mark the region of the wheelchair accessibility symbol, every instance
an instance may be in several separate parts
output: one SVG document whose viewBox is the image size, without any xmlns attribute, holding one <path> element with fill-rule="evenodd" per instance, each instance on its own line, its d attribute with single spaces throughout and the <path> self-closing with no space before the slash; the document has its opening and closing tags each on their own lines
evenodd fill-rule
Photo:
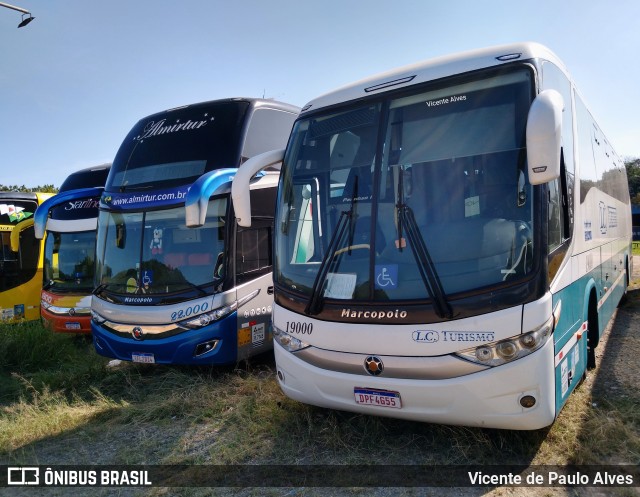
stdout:
<svg viewBox="0 0 640 497">
<path fill-rule="evenodd" d="M 380 289 L 393 289 L 397 288 L 398 282 L 398 264 L 391 264 L 389 265 L 375 265 L 375 288 Z"/>
</svg>

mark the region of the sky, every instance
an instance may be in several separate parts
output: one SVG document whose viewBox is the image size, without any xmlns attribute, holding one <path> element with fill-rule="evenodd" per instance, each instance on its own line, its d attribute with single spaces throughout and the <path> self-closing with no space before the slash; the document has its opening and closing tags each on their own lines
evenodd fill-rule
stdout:
<svg viewBox="0 0 640 497">
<path fill-rule="evenodd" d="M 535 2 L 496 0 L 316 0 L 11 0 L 7 3 L 29 10 L 36 19 L 26 27 L 17 29 L 22 14 L 0 6 L 0 184 L 32 187 L 49 184 L 59 187 L 68 174 L 80 169 L 112 161 L 122 140 L 138 119 L 175 106 L 228 97 L 268 97 L 301 106 L 317 96 L 354 81 L 404 65 L 455 52 L 521 41 L 537 41 L 547 46 L 563 60 L 590 109 L 615 150 L 624 158 L 640 157 L 640 28 L 640 1 L 618 0 L 610 3 L 591 0 L 539 0 Z"/>
</svg>

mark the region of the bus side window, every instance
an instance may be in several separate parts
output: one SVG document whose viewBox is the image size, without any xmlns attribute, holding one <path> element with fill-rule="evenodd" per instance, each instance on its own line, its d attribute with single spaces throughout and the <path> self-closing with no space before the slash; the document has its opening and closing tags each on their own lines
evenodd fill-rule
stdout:
<svg viewBox="0 0 640 497">
<path fill-rule="evenodd" d="M 559 178 L 548 184 L 548 252 L 551 253 L 562 244 L 564 238 L 563 229 L 564 225 L 562 199 L 562 193 L 560 189 L 560 183 Z"/>
<path fill-rule="evenodd" d="M 237 235 L 236 262 L 237 280 L 237 284 L 243 283 L 255 277 L 265 274 L 271 270 L 272 264 L 272 226 L 257 226 L 255 219 L 251 228 L 238 230 Z"/>
</svg>

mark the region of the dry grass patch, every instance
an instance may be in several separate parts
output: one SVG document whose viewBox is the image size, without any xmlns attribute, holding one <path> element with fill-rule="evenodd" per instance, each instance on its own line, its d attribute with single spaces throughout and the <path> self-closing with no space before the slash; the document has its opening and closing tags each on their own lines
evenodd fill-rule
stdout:
<svg viewBox="0 0 640 497">
<path fill-rule="evenodd" d="M 30 398 L 23 397 L 10 405 L 2 407 L 0 411 L 0 453 L 8 453 L 42 438 L 55 436 L 83 425 L 97 414 L 116 409 L 122 406 L 105 397 L 98 392 L 94 390 L 93 401 L 87 401 L 75 396 L 70 397 L 59 391 L 53 392 L 46 388 L 41 391 L 35 390 L 23 377 L 21 381 L 28 385 L 31 392 Z"/>
</svg>

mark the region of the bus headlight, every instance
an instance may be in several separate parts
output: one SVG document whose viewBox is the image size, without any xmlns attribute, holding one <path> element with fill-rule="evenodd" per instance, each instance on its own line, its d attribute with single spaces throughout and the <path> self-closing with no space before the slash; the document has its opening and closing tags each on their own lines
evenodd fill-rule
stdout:
<svg viewBox="0 0 640 497">
<path fill-rule="evenodd" d="M 92 321 L 98 324 L 98 325 L 102 324 L 107 320 L 95 311 L 91 310 L 91 317 Z"/>
<path fill-rule="evenodd" d="M 275 340 L 285 349 L 290 352 L 295 352 L 302 349 L 309 347 L 310 345 L 304 342 L 293 336 L 286 333 L 280 329 L 273 325 L 273 335 Z"/>
<path fill-rule="evenodd" d="M 237 302 L 233 302 L 232 304 L 220 307 L 210 312 L 199 315 L 177 323 L 179 326 L 190 329 L 198 329 L 206 326 L 215 321 L 222 319 L 236 310 L 238 306 Z"/>
<path fill-rule="evenodd" d="M 190 329 L 198 329 L 208 325 L 213 322 L 221 319 L 229 315 L 254 298 L 260 293 L 260 289 L 256 289 L 238 300 L 213 310 L 176 323 L 179 326 Z"/>
<path fill-rule="evenodd" d="M 526 356 L 532 353 L 542 347 L 550 337 L 553 330 L 554 322 L 553 315 L 549 320 L 540 327 L 527 333 L 496 342 L 467 349 L 457 352 L 456 355 L 464 359 L 480 364 L 493 367 L 501 365 Z"/>
</svg>

